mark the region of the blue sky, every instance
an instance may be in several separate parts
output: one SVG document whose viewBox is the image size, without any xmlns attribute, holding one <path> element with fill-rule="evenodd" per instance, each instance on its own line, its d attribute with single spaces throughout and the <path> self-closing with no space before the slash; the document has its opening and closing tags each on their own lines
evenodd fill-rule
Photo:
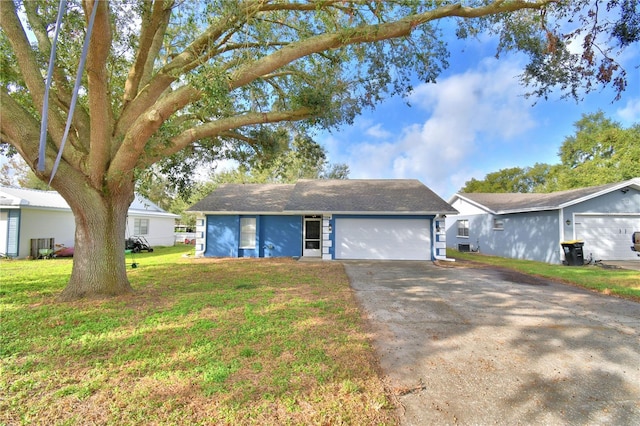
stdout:
<svg viewBox="0 0 640 426">
<path fill-rule="evenodd" d="M 629 84 L 621 100 L 613 103 L 613 90 L 600 90 L 586 96 L 582 102 L 558 97 L 547 100 L 523 97 L 526 91 L 517 80 L 525 62 L 517 54 L 496 59 L 490 43 L 469 41 L 463 51 L 455 46 L 449 60 L 450 67 L 442 73 L 436 84 L 417 84 L 408 99 L 392 98 L 357 118 L 353 125 L 316 135 L 316 140 L 324 146 L 332 163 L 346 163 L 350 169 L 350 178 L 414 178 L 420 180 L 446 200 L 472 178 L 481 179 L 487 174 L 504 168 L 532 166 L 536 163 L 559 163 L 558 151 L 565 138 L 575 134 L 574 124 L 584 114 L 603 110 L 608 117 L 628 127 L 640 121 L 640 52 L 630 48 L 620 60 L 627 72 Z"/>
</svg>

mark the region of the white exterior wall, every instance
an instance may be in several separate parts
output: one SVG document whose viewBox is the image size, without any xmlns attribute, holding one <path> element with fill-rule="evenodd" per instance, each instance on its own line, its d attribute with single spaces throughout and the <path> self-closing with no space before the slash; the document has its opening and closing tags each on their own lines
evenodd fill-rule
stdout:
<svg viewBox="0 0 640 426">
<path fill-rule="evenodd" d="M 22 258 L 30 256 L 31 243 L 31 239 L 48 238 L 54 238 L 55 244 L 63 244 L 67 247 L 73 247 L 75 234 L 75 221 L 72 212 L 38 209 L 22 209 L 20 219 L 19 248 L 18 257 Z"/>
<path fill-rule="evenodd" d="M 75 219 L 70 211 L 22 208 L 20 213 L 18 258 L 25 258 L 31 255 L 31 239 L 48 238 L 54 238 L 55 245 L 62 244 L 66 247 L 73 247 L 75 243 Z M 157 246 L 173 246 L 175 242 L 174 230 L 175 222 L 174 217 L 158 217 L 139 215 L 130 215 L 128 221 L 128 228 L 130 232 L 125 236 L 133 236 L 134 218 L 144 218 L 149 219 L 149 234 L 144 236 L 152 247 Z M 7 221 L 8 213 L 3 210 L 0 220 L 0 252 L 3 252 L 7 244 Z"/>
<path fill-rule="evenodd" d="M 464 200 L 457 198 L 451 205 L 458 211 L 460 215 L 469 215 L 484 214 L 488 212 L 480 208 L 471 204 Z"/>
<path fill-rule="evenodd" d="M 135 214 L 130 213 L 128 217 L 127 230 L 127 237 L 130 237 L 134 235 L 134 225 L 135 219 L 148 219 L 149 221 L 148 234 L 140 235 L 146 239 L 151 247 L 160 246 L 173 246 L 175 243 L 175 233 L 174 235 L 175 219 L 172 217 L 158 217 Z"/>
</svg>

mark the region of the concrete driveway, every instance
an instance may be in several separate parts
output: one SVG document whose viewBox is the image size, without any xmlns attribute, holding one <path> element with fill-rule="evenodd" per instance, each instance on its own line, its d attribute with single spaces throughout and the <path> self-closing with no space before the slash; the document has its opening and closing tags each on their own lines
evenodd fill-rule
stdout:
<svg viewBox="0 0 640 426">
<path fill-rule="evenodd" d="M 388 385 L 398 400 L 402 425 L 463 424 L 469 425 L 502 424 L 640 425 L 640 303 L 601 295 L 524 275 L 497 270 L 437 266 L 430 263 L 393 261 L 387 262 L 349 261 L 344 264 L 357 298 L 363 308 L 371 327 L 371 337 Z"/>
</svg>

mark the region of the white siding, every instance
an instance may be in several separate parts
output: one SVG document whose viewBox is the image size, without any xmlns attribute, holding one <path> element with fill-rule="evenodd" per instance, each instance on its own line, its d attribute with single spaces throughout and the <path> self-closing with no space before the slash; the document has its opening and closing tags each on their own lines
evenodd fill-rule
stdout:
<svg viewBox="0 0 640 426">
<path fill-rule="evenodd" d="M 30 255 L 31 243 L 31 239 L 48 238 L 54 238 L 56 244 L 63 244 L 67 247 L 74 247 L 75 223 L 72 212 L 50 210 L 28 209 L 23 208 L 21 212 L 20 223 L 19 257 L 26 257 Z"/>
<path fill-rule="evenodd" d="M 174 231 L 175 225 L 175 219 L 172 217 L 159 217 L 140 215 L 135 215 L 131 214 L 128 216 L 127 231 L 127 237 L 133 236 L 135 219 L 149 219 L 148 235 L 142 235 L 148 242 L 151 247 L 160 246 L 173 246 L 175 243 L 175 235 Z"/>
</svg>

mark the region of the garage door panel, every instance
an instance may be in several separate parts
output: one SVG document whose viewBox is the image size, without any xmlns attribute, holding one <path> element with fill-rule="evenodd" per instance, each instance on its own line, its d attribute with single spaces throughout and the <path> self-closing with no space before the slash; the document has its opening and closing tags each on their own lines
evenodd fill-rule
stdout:
<svg viewBox="0 0 640 426">
<path fill-rule="evenodd" d="M 630 248 L 632 244 L 631 237 L 634 231 L 640 231 L 640 216 L 622 215 L 611 216 L 605 215 L 600 216 L 576 216 L 576 238 L 580 240 L 584 241 L 584 253 L 587 258 L 591 253 L 595 259 L 602 260 L 639 260 L 640 258 Z"/>
<path fill-rule="evenodd" d="M 336 259 L 380 259 L 403 260 L 427 260 L 431 258 L 430 236 L 430 221 L 426 219 L 359 219 L 344 218 L 336 220 Z"/>
</svg>

